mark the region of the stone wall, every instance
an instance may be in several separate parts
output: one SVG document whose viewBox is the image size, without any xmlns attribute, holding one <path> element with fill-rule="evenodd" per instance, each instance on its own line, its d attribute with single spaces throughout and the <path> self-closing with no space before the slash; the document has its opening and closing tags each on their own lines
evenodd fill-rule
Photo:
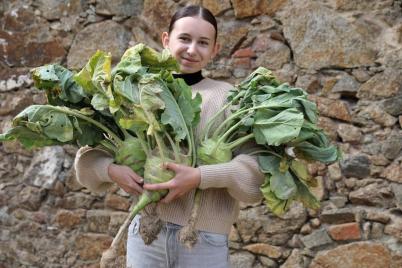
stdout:
<svg viewBox="0 0 402 268">
<path fill-rule="evenodd" d="M 313 268 L 330 267 L 354 268 L 359 267 L 402 267 L 402 0 L 396 0 L 293 0 L 215 0 L 196 1 L 211 9 L 219 20 L 221 51 L 219 57 L 205 70 L 208 76 L 236 83 L 258 66 L 271 68 L 281 80 L 306 89 L 317 103 L 320 113 L 320 125 L 342 149 L 344 157 L 341 162 L 333 165 L 311 164 L 308 170 L 320 181 L 315 193 L 323 203 L 320 212 L 309 211 L 297 204 L 282 217 L 276 217 L 266 209 L 265 204 L 242 205 L 240 215 L 230 235 L 231 259 L 234 267 L 279 267 L 286 268 L 309 267 Z M 17 143 L 0 144 L 0 267 L 97 267 L 101 251 L 107 248 L 126 214 L 132 198 L 117 188 L 102 194 L 91 193 L 77 183 L 72 165 L 76 148 L 69 146 L 45 148 L 27 152 Z M 34 89 L 29 73 L 30 68 L 52 62 L 59 63 L 72 69 L 81 67 L 96 49 L 110 51 L 116 61 L 127 47 L 142 41 L 159 49 L 159 36 L 162 30 L 166 30 L 169 18 L 176 8 L 191 1 L 169 0 L 12 0 L 0 2 L 0 132 L 8 127 L 13 116 L 30 104 L 45 102 L 43 94 Z M 121 249 L 120 266 L 124 263 L 124 244 Z"/>
</svg>

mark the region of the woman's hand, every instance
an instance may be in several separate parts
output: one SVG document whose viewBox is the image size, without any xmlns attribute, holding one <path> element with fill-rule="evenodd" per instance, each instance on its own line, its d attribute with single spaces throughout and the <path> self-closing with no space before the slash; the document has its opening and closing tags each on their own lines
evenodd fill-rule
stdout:
<svg viewBox="0 0 402 268">
<path fill-rule="evenodd" d="M 128 166 L 113 164 L 113 163 L 109 165 L 108 170 L 109 177 L 115 182 L 126 192 L 131 194 L 138 195 L 142 193 L 143 191 L 142 186 L 143 182 L 143 178 L 137 174 L 130 168 Z"/>
<path fill-rule="evenodd" d="M 167 182 L 155 184 L 144 184 L 144 189 L 149 190 L 158 190 L 167 189 L 169 190 L 168 194 L 159 202 L 167 203 L 182 196 L 188 192 L 198 187 L 200 183 L 201 177 L 200 170 L 197 168 L 189 167 L 189 166 L 172 163 L 165 164 L 165 168 L 169 169 L 175 172 L 175 176 Z"/>
</svg>

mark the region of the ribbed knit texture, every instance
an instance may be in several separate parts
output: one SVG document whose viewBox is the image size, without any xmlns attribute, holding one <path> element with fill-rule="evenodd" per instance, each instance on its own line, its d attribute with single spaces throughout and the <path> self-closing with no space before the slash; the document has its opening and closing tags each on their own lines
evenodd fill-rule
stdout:
<svg viewBox="0 0 402 268">
<path fill-rule="evenodd" d="M 200 166 L 201 175 L 200 190 L 202 188 L 200 213 L 196 225 L 198 230 L 227 234 L 238 215 L 239 209 L 238 201 L 253 203 L 259 201 L 262 197 L 259 188 L 265 178 L 258 168 L 258 164 L 255 158 L 244 154 L 239 154 L 232 161 L 222 164 Z M 112 182 L 108 176 L 108 165 L 113 161 L 107 153 L 98 149 L 91 149 L 84 147 L 77 152 L 75 164 L 78 181 L 92 191 L 104 191 Z M 205 128 L 207 121 L 223 107 L 228 93 L 232 86 L 227 83 L 206 78 L 192 86 L 193 94 L 200 93 L 202 98 L 201 120 L 196 132 L 196 137 Z M 195 189 L 182 197 L 167 204 L 159 203 L 157 209 L 161 219 L 165 221 L 181 225 L 185 225 L 192 211 Z M 218 120 L 224 121 L 224 114 Z"/>
</svg>

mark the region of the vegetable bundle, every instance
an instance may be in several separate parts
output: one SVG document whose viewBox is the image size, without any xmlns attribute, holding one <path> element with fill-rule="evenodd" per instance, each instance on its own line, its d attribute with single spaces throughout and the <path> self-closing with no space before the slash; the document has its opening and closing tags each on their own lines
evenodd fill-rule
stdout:
<svg viewBox="0 0 402 268">
<path fill-rule="evenodd" d="M 178 71 L 177 61 L 165 50 L 160 54 L 141 43 L 126 51 L 117 65 L 112 70 L 111 55 L 100 51 L 96 52 L 80 72 L 74 73 L 59 65 L 47 65 L 31 70 L 36 88 L 46 91 L 49 105 L 31 105 L 14 118 L 12 128 L 0 136 L 0 141 L 17 139 L 27 148 L 70 143 L 80 145 L 101 146 L 113 155 L 116 163 L 129 166 L 149 183 L 167 182 L 174 176 L 173 172 L 162 168 L 162 163 L 171 162 L 193 166 L 198 165 L 223 163 L 231 160 L 235 151 L 244 151 L 257 156 L 260 168 L 265 175 L 265 182 L 260 188 L 272 212 L 279 215 L 285 212 L 293 200 L 301 201 L 305 206 L 315 209 L 319 207 L 319 202 L 309 190 L 318 182 L 309 176 L 306 166 L 307 161 L 335 162 L 340 156 L 338 149 L 329 142 L 323 131 L 316 126 L 318 116 L 315 104 L 307 99 L 307 95 L 302 89 L 279 83 L 269 70 L 261 67 L 256 70 L 230 92 L 226 104 L 207 124 L 197 143 L 194 139 L 194 130 L 200 119 L 201 95 L 192 96 L 191 89 L 183 80 L 173 78 L 172 71 Z M 109 254 L 116 255 L 117 245 L 133 216 L 148 204 L 159 201 L 168 191 L 145 191 L 141 196 L 113 241 Z M 185 234 L 179 239 L 190 247 L 195 241 L 194 227 L 200 200 L 200 190 L 196 191 L 193 212 L 189 221 L 189 228 L 183 228 Z M 222 113 L 229 114 L 222 123 L 216 124 Z"/>
<path fill-rule="evenodd" d="M 336 147 L 331 144 L 321 129 L 316 126 L 318 116 L 315 104 L 307 99 L 307 93 L 301 89 L 291 87 L 287 84 L 280 84 L 268 69 L 260 67 L 251 74 L 231 91 L 227 99 L 227 104 L 208 122 L 202 137 L 201 145 L 197 151 L 197 158 L 198 164 L 212 164 L 223 163 L 231 160 L 233 152 L 246 145 L 248 153 L 257 155 L 260 169 L 265 175 L 265 182 L 260 188 L 272 212 L 279 215 L 285 212 L 293 200 L 301 201 L 305 206 L 315 209 L 319 208 L 319 202 L 308 188 L 317 185 L 316 180 L 309 175 L 305 164 L 306 161 L 320 161 L 326 163 L 334 162 L 340 157 L 340 153 Z M 213 132 L 211 129 L 219 115 L 228 111 L 232 112 Z"/>
<path fill-rule="evenodd" d="M 59 65 L 47 65 L 33 69 L 32 74 L 35 85 L 38 89 L 45 90 L 49 105 L 33 105 L 26 108 L 13 119 L 12 128 L 0 136 L 0 141 L 17 139 L 27 148 L 70 143 L 80 145 L 101 146 L 113 155 L 116 163 L 127 165 L 144 178 L 146 183 L 157 183 L 169 181 L 175 174 L 171 171 L 163 168 L 163 163 L 170 162 L 194 166 L 196 157 L 193 130 L 199 122 L 200 114 L 201 97 L 198 93 L 193 99 L 191 89 L 182 79 L 174 79 L 172 72 L 178 70 L 177 62 L 165 49 L 161 54 L 142 44 L 138 44 L 125 52 L 120 61 L 112 70 L 111 65 L 111 55 L 100 51 L 96 52 L 82 70 L 76 74 Z M 148 204 L 159 201 L 167 193 L 167 189 L 158 191 L 144 191 L 112 243 L 110 254 L 115 255 L 118 243 L 132 218 Z"/>
</svg>

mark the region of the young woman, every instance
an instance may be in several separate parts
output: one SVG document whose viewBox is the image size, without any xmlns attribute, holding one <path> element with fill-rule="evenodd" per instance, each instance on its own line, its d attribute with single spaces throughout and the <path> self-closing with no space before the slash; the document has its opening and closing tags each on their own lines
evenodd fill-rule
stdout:
<svg viewBox="0 0 402 268">
<path fill-rule="evenodd" d="M 138 233 L 140 221 L 138 216 L 134 219 L 129 229 L 127 248 L 127 267 L 143 268 L 148 267 L 229 267 L 228 234 L 238 215 L 239 209 L 239 201 L 250 203 L 259 201 L 262 197 L 259 188 L 263 181 L 263 174 L 259 171 L 256 159 L 245 154 L 238 154 L 231 162 L 222 164 L 200 166 L 196 168 L 167 162 L 167 168 L 173 170 L 176 174 L 173 179 L 166 183 L 142 185 L 143 179 L 127 167 L 114 164 L 112 158 L 101 150 L 86 147 L 79 150 L 76 157 L 75 166 L 78 180 L 88 188 L 94 191 L 102 191 L 108 188 L 113 183 L 117 183 L 124 191 L 137 195 L 145 189 L 150 190 L 169 189 L 168 193 L 157 206 L 158 213 L 164 225 L 156 240 L 149 245 L 145 245 Z M 180 65 L 181 74 L 174 75 L 182 78 L 191 86 L 194 93 L 200 93 L 202 97 L 201 119 L 197 132 L 204 128 L 208 119 L 214 115 L 224 104 L 228 91 L 232 88 L 230 84 L 210 79 L 202 76 L 201 71 L 217 54 L 219 47 L 217 43 L 217 24 L 216 20 L 210 11 L 199 6 L 186 6 L 175 13 L 170 22 L 169 31 L 162 33 L 162 43 L 164 47 L 169 49 Z M 196 188 L 202 189 L 200 211 L 195 228 L 199 231 L 199 239 L 192 249 L 188 249 L 178 241 L 178 230 L 188 222 L 193 205 L 193 199 Z"/>
</svg>

